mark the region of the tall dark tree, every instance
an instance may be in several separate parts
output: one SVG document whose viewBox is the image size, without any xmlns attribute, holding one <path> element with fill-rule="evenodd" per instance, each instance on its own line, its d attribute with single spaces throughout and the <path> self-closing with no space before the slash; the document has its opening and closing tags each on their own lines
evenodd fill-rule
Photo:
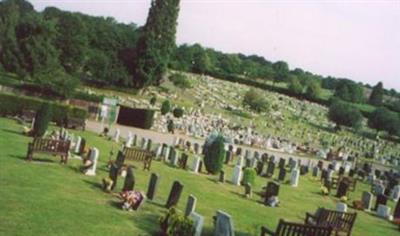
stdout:
<svg viewBox="0 0 400 236">
<path fill-rule="evenodd" d="M 133 83 L 138 87 L 144 87 L 158 82 L 162 79 L 166 72 L 171 55 L 174 51 L 175 47 L 176 29 L 179 10 L 179 4 L 180 0 L 153 0 L 145 26 L 143 28 L 136 47 L 136 52 L 134 64 L 134 74 Z"/>
<path fill-rule="evenodd" d="M 330 106 L 329 108 L 328 117 L 332 122 L 336 123 L 338 129 L 340 126 L 344 126 L 351 127 L 357 130 L 357 129 L 361 128 L 362 122 L 362 115 L 360 111 L 356 108 L 355 107 L 344 102 L 338 100 L 334 100 Z"/>
<path fill-rule="evenodd" d="M 379 82 L 378 84 L 374 86 L 370 95 L 369 99 L 369 103 L 373 105 L 378 106 L 382 105 L 383 101 L 383 99 L 384 91 L 382 82 Z"/>
</svg>

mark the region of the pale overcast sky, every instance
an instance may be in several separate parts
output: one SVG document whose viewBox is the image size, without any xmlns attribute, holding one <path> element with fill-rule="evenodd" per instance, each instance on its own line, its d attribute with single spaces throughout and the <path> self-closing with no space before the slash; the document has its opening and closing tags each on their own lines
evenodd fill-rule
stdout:
<svg viewBox="0 0 400 236">
<path fill-rule="evenodd" d="M 187 43 L 192 44 L 197 42 L 207 47 L 211 47 L 226 52 L 240 52 L 246 54 L 259 54 L 272 61 L 283 60 L 288 62 L 291 69 L 299 67 L 314 73 L 339 77 L 344 77 L 374 85 L 379 81 L 383 81 L 385 88 L 394 88 L 400 91 L 400 0 L 385 1 L 381 0 L 371 1 L 340 0 L 335 1 L 311 0 L 284 0 L 278 1 L 258 0 L 181 0 L 181 7 L 178 23 L 177 44 Z M 63 10 L 77 11 L 91 15 L 102 16 L 112 16 L 118 21 L 128 23 L 132 22 L 142 26 L 145 22 L 151 0 L 30 0 L 36 10 L 40 11 L 49 6 L 54 6 Z"/>
</svg>

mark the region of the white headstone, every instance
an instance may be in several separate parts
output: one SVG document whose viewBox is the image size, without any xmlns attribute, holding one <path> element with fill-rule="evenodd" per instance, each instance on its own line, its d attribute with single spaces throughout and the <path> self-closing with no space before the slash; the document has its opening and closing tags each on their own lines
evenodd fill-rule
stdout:
<svg viewBox="0 0 400 236">
<path fill-rule="evenodd" d="M 242 166 L 236 165 L 234 168 L 233 176 L 232 179 L 232 183 L 235 185 L 240 185 L 240 184 L 242 177 Z"/>
<path fill-rule="evenodd" d="M 292 170 L 291 174 L 290 185 L 293 187 L 297 187 L 298 185 L 300 173 L 301 172 L 297 169 L 293 169 L 295 170 Z"/>
<path fill-rule="evenodd" d="M 77 138 L 77 140 L 75 144 L 74 152 L 77 153 L 79 153 L 82 139 L 79 135 Z"/>
<path fill-rule="evenodd" d="M 399 201 L 400 197 L 400 185 L 398 185 L 393 188 L 391 198 L 395 201 L 397 201 L 395 202 Z"/>
<path fill-rule="evenodd" d="M 119 142 L 120 132 L 119 128 L 118 130 L 117 128 L 114 135 L 114 140 L 115 142 Z"/>
<path fill-rule="evenodd" d="M 201 236 L 204 223 L 204 217 L 195 212 L 193 212 L 188 216 L 193 220 L 195 231 L 194 236 Z"/>
<path fill-rule="evenodd" d="M 96 171 L 97 163 L 99 155 L 99 150 L 96 148 L 92 148 L 89 158 L 92 162 L 92 164 L 90 168 L 85 172 L 85 175 L 93 176 L 96 175 Z"/>
<path fill-rule="evenodd" d="M 347 204 L 346 204 L 342 202 L 338 202 L 336 206 L 336 211 L 343 212 L 347 212 Z"/>
<path fill-rule="evenodd" d="M 377 214 L 378 216 L 383 218 L 388 219 L 391 215 L 391 208 L 385 205 L 381 204 L 378 205 Z"/>
<path fill-rule="evenodd" d="M 195 173 L 198 173 L 199 166 L 201 159 L 200 157 L 196 156 L 195 156 L 193 160 L 192 166 L 191 170 Z"/>
</svg>

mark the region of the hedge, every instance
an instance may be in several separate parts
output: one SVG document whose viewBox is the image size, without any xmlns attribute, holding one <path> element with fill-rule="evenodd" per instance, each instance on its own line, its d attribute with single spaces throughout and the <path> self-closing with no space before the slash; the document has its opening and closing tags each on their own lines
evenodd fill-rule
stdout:
<svg viewBox="0 0 400 236">
<path fill-rule="evenodd" d="M 131 108 L 123 106 L 120 106 L 117 122 L 119 124 L 136 127 L 144 129 L 149 129 L 151 128 L 153 124 L 154 116 L 155 111 L 153 110 L 145 109 Z"/>
<path fill-rule="evenodd" d="M 11 94 L 0 93 L 0 116 L 9 116 L 22 115 L 24 110 L 33 110 L 37 112 L 45 101 L 41 99 Z M 84 109 L 75 107 L 68 105 L 62 104 L 55 102 L 49 102 L 52 106 L 52 115 L 51 120 L 59 124 L 63 124 L 69 117 L 76 118 L 85 119 L 87 116 L 87 111 Z"/>
</svg>

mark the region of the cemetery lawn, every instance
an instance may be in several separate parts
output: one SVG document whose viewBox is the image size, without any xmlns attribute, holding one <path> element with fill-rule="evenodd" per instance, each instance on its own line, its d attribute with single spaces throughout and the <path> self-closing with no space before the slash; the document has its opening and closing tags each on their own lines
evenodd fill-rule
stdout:
<svg viewBox="0 0 400 236">
<path fill-rule="evenodd" d="M 178 208 L 183 211 L 189 194 L 197 196 L 197 212 L 205 217 L 204 235 L 212 235 L 212 217 L 219 208 L 232 215 L 235 229 L 237 235 L 259 235 L 261 225 L 267 225 L 274 230 L 280 218 L 298 222 L 304 221 L 305 211 L 313 212 L 318 207 L 335 208 L 337 198 L 320 196 L 320 183 L 309 175 L 300 177 L 299 187 L 293 188 L 286 184 L 281 186 L 279 198 L 282 206 L 275 208 L 267 207 L 258 202 L 260 198 L 255 192 L 252 199 L 247 199 L 242 196 L 244 189 L 227 183 L 223 184 L 215 182 L 218 176 L 198 175 L 154 161 L 150 172 L 141 171 L 141 164 L 135 169 L 136 189 L 146 192 L 151 172 L 159 173 L 161 178 L 154 202 L 147 201 L 138 212 L 128 212 L 120 210 L 117 204 L 119 200 L 114 196 L 103 192 L 100 188 L 101 179 L 107 175 L 106 163 L 112 146 L 116 149 L 117 145 L 93 133 L 88 132 L 74 131 L 87 139 L 88 145 L 97 147 L 100 151 L 100 160 L 96 177 L 85 176 L 79 172 L 80 160 L 70 159 L 68 165 L 58 165 L 59 157 L 36 154 L 36 158 L 42 160 L 29 163 L 25 161 L 27 145 L 31 138 L 22 135 L 22 125 L 13 120 L 0 118 L 0 235 L 72 235 L 155 235 L 159 228 L 158 224 L 159 218 L 166 212 L 164 206 L 173 181 L 179 179 L 184 185 L 183 193 L 179 202 Z M 353 234 L 362 236 L 371 235 L 400 235 L 395 225 L 372 214 L 359 211 Z M 360 198 L 363 190 L 369 190 L 368 185 L 358 183 L 357 191 L 350 194 L 349 202 Z M 254 189 L 257 193 L 266 183 L 268 179 L 257 177 Z M 228 180 L 232 177 L 232 167 L 225 166 L 226 175 Z M 124 179 L 120 177 L 116 190 L 120 190 Z M 391 200 L 389 204 L 394 208 L 394 204 Z"/>
</svg>

